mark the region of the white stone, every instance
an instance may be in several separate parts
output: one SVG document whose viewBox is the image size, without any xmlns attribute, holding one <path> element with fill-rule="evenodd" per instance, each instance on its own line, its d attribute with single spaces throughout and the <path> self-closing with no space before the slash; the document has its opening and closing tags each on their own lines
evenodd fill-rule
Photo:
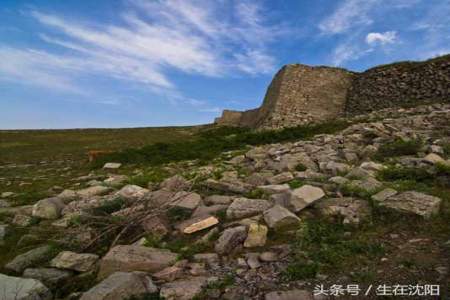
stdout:
<svg viewBox="0 0 450 300">
<path fill-rule="evenodd" d="M 325 195 L 324 191 L 320 188 L 309 185 L 305 185 L 301 187 L 294 190 L 290 192 L 289 204 L 292 208 L 294 212 L 298 212 L 311 204 L 316 201 L 324 197 Z"/>
</svg>

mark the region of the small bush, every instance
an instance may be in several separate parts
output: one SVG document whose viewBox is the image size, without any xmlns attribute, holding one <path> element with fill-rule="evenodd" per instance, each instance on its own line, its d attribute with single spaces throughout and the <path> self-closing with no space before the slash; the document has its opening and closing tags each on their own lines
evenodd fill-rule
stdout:
<svg viewBox="0 0 450 300">
<path fill-rule="evenodd" d="M 174 223 L 177 222 L 182 221 L 187 219 L 191 216 L 192 212 L 187 209 L 185 209 L 178 207 L 171 207 L 167 212 L 167 216 L 170 222 Z"/>
<path fill-rule="evenodd" d="M 122 209 L 125 205 L 125 201 L 121 198 L 117 198 L 113 200 L 105 202 L 102 206 L 95 208 L 92 209 L 93 214 L 96 215 L 109 215 L 113 213 Z"/>
<path fill-rule="evenodd" d="M 296 172 L 297 171 L 302 172 L 307 170 L 307 168 L 304 164 L 300 163 L 295 167 Z"/>
<path fill-rule="evenodd" d="M 378 177 L 382 180 L 386 181 L 407 180 L 413 180 L 419 182 L 427 181 L 428 180 L 433 180 L 434 176 L 425 169 L 424 168 L 398 167 L 393 166 L 384 169 L 379 172 Z"/>
<path fill-rule="evenodd" d="M 291 189 L 295 189 L 300 187 L 304 185 L 304 183 L 298 179 L 295 179 L 293 180 L 288 183 Z"/>
<path fill-rule="evenodd" d="M 450 164 L 441 163 L 437 163 L 436 166 L 437 174 L 441 176 L 450 176 Z"/>
<path fill-rule="evenodd" d="M 283 271 L 282 276 L 285 280 L 290 281 L 300 280 L 312 278 L 315 278 L 319 268 L 317 264 L 314 263 L 308 264 L 296 262 L 296 263 L 289 264 L 287 268 Z"/>
<path fill-rule="evenodd" d="M 378 160 L 384 160 L 387 158 L 399 156 L 410 155 L 415 155 L 419 152 L 423 145 L 422 141 L 418 139 L 406 140 L 398 139 L 391 142 L 381 145 L 374 157 Z"/>
<path fill-rule="evenodd" d="M 443 148 L 444 154 L 445 156 L 450 158 L 450 143 L 447 143 L 442 146 Z"/>
</svg>

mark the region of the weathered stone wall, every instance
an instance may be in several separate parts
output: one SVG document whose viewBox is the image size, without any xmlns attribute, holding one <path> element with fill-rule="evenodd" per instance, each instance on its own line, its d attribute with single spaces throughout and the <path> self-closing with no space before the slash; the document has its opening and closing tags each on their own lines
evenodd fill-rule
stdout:
<svg viewBox="0 0 450 300">
<path fill-rule="evenodd" d="M 298 64 L 285 66 L 275 77 L 268 89 L 265 98 L 254 127 L 266 129 L 271 129 L 285 127 L 289 127 L 321 121 L 333 119 L 341 114 L 345 103 L 347 91 L 352 81 L 353 73 L 343 69 L 327 67 L 314 67 Z"/>
<path fill-rule="evenodd" d="M 242 112 L 224 110 L 223 116 L 216 119 L 216 124 L 232 126 L 243 126 L 261 129 L 273 129 L 321 122 L 345 115 L 359 114 L 390 107 L 417 105 L 429 102 L 435 102 L 450 101 L 450 55 L 423 62 L 405 62 L 376 67 L 361 73 L 354 73 L 341 68 L 323 67 L 314 67 L 298 64 L 286 65 L 276 74 L 268 89 L 261 107 L 256 109 Z"/>
<path fill-rule="evenodd" d="M 375 67 L 357 75 L 354 80 L 349 90 L 345 108 L 346 113 L 351 114 L 359 114 L 390 107 L 407 106 L 415 105 L 428 102 L 443 101 L 450 101 L 450 55 L 449 55 L 423 62 L 404 62 L 383 66 Z"/>
</svg>

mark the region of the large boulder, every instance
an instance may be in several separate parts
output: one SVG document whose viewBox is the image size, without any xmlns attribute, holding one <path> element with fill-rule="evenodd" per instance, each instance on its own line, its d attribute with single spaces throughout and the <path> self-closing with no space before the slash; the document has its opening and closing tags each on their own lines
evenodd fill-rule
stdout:
<svg viewBox="0 0 450 300">
<path fill-rule="evenodd" d="M 247 236 L 247 230 L 246 226 L 237 226 L 239 227 L 229 228 L 223 231 L 223 232 L 219 238 L 216 242 L 215 247 L 215 251 L 220 254 L 229 254 L 238 247 L 244 242 Z"/>
<path fill-rule="evenodd" d="M 119 245 L 109 250 L 109 251 L 101 260 L 99 274 L 99 278 L 103 278 L 117 271 L 121 271 L 125 272 L 130 271 L 140 271 L 152 273 L 158 272 L 166 267 L 172 265 L 175 261 L 178 255 L 167 250 L 141 246 L 129 245 Z"/>
<path fill-rule="evenodd" d="M 52 258 L 51 256 L 53 252 L 52 246 L 45 245 L 31 250 L 25 253 L 21 254 L 17 256 L 11 261 L 5 265 L 5 268 L 20 274 L 27 268 L 46 262 Z"/>
<path fill-rule="evenodd" d="M 316 201 L 324 197 L 325 195 L 324 191 L 320 188 L 309 185 L 305 185 L 301 187 L 294 190 L 290 192 L 289 203 L 290 208 L 295 212 L 298 212 L 311 204 Z"/>
<path fill-rule="evenodd" d="M 162 285 L 160 292 L 160 297 L 167 300 L 191 300 L 202 291 L 203 287 L 205 287 L 208 281 L 207 277 L 203 277 L 199 276 L 200 277 L 193 277 L 179 280 L 167 283 Z"/>
<path fill-rule="evenodd" d="M 442 201 L 440 198 L 421 193 L 414 191 L 408 191 L 389 197 L 382 201 L 378 201 L 379 206 L 387 208 L 401 213 L 412 214 L 420 216 L 426 219 L 438 213 L 440 208 L 440 205 Z"/>
<path fill-rule="evenodd" d="M 150 278 L 144 272 L 115 272 L 109 276 L 104 280 L 83 294 L 80 300 L 114 300 L 129 299 L 134 296 L 140 296 L 146 294 L 157 292 L 157 288 Z"/>
<path fill-rule="evenodd" d="M 52 300 L 52 295 L 48 288 L 39 281 L 34 279 L 13 277 L 0 274 L 0 299 L 5 300 Z"/>
<path fill-rule="evenodd" d="M 278 229 L 298 224 L 300 220 L 297 216 L 290 211 L 284 207 L 279 205 L 276 205 L 269 209 L 265 211 L 263 215 L 266 223 L 269 227 L 274 229 Z"/>
<path fill-rule="evenodd" d="M 79 254 L 74 252 L 68 251 L 62 251 L 51 261 L 50 265 L 57 268 L 62 269 L 67 269 L 76 271 L 81 272 L 86 272 L 92 269 L 95 265 L 99 258 L 99 256 L 95 254 L 83 253 Z"/>
<path fill-rule="evenodd" d="M 226 212 L 227 218 L 232 219 L 236 219 L 248 217 L 256 215 L 261 213 L 271 207 L 273 205 L 269 201 L 260 199 L 259 199 L 236 198 L 228 208 Z"/>
<path fill-rule="evenodd" d="M 44 219 L 58 219 L 61 215 L 61 213 L 65 206 L 64 201 L 57 197 L 52 197 L 54 198 L 49 198 L 43 199 L 34 204 L 32 212 L 32 216 Z"/>
<path fill-rule="evenodd" d="M 52 268 L 29 268 L 24 271 L 23 276 L 25 278 L 30 278 L 38 280 L 42 282 L 46 286 L 50 288 L 56 288 L 61 285 L 65 283 L 73 274 L 73 273 L 69 271 L 56 269 Z"/>
</svg>

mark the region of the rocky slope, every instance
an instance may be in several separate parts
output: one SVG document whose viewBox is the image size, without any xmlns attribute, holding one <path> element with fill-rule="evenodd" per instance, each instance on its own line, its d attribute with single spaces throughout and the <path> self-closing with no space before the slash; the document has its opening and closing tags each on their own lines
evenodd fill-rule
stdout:
<svg viewBox="0 0 450 300">
<path fill-rule="evenodd" d="M 365 293 L 370 284 L 374 284 L 374 290 L 356 298 L 347 290 L 342 292 L 340 299 L 376 299 L 379 286 L 399 284 L 407 286 L 421 284 L 439 285 L 441 295 L 448 295 L 450 254 L 450 105 L 437 104 L 407 109 L 387 109 L 351 118 L 352 125 L 335 135 L 317 135 L 311 140 L 249 148 L 245 151 L 228 152 L 205 166 L 193 161 L 167 165 L 166 170 L 173 175 L 158 184 L 152 183 L 145 187 L 129 184 L 129 176 L 120 174 L 120 165 L 108 164 L 105 169 L 74 179 L 74 183 L 83 183 L 87 188 L 65 190 L 51 198 L 43 199 L 31 206 L 9 207 L 10 193 L 3 193 L 1 202 L 0 242 L 22 249 L 21 253 L 4 265 L 0 277 L 0 299 L 267 299 L 327 299 L 334 296 L 332 286 L 358 285 Z M 419 299 L 436 299 L 429 294 Z M 318 294 L 320 285 L 328 290 Z"/>
</svg>

